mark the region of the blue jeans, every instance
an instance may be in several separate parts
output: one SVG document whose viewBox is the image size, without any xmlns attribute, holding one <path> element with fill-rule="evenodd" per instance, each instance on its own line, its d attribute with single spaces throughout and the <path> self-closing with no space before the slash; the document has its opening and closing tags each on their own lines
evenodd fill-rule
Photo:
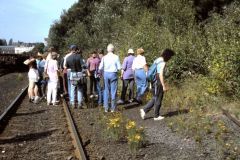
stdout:
<svg viewBox="0 0 240 160">
<path fill-rule="evenodd" d="M 145 92 L 147 88 L 147 84 L 146 73 L 144 70 L 145 69 L 138 69 L 136 70 L 135 71 L 135 79 L 137 87 L 137 100 L 141 100 L 141 99 Z"/>
<path fill-rule="evenodd" d="M 67 86 L 68 90 L 69 99 L 71 99 L 71 86 L 70 75 L 71 71 L 69 70 L 67 70 L 67 80 L 68 84 L 67 82 L 68 88 Z"/>
<path fill-rule="evenodd" d="M 82 104 L 83 95 L 83 91 L 82 88 L 83 88 L 82 84 L 79 83 L 78 85 L 73 85 L 71 82 L 70 95 L 70 104 L 73 105 L 75 104 L 75 92 L 77 92 L 77 97 L 78 105 L 81 106 Z M 76 73 L 77 72 L 71 72 L 70 75 L 70 80 L 72 76 L 72 75 Z"/>
<path fill-rule="evenodd" d="M 104 72 L 104 106 L 105 110 L 108 110 L 109 106 L 108 102 L 109 98 L 110 93 L 111 95 L 111 110 L 114 111 L 116 107 L 116 98 L 117 92 L 118 80 L 117 73 L 113 72 Z"/>
</svg>

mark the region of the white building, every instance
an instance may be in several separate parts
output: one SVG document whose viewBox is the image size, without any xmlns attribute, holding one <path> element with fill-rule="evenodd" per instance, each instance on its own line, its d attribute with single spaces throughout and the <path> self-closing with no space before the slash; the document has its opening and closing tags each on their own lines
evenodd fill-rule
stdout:
<svg viewBox="0 0 240 160">
<path fill-rule="evenodd" d="M 29 52 L 33 50 L 34 46 L 30 47 L 20 46 L 19 47 L 15 47 L 15 54 L 20 54 L 24 52 Z"/>
</svg>

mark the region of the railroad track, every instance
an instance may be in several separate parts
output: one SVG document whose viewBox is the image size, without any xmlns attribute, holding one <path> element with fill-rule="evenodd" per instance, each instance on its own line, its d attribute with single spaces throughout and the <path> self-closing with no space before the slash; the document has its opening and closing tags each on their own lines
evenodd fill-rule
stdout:
<svg viewBox="0 0 240 160">
<path fill-rule="evenodd" d="M 240 127 L 240 121 L 238 119 L 231 115 L 229 111 L 225 109 L 221 108 L 223 114 L 234 123 L 238 126 Z"/>
<path fill-rule="evenodd" d="M 67 159 L 71 160 L 78 159 L 83 160 L 87 159 L 81 143 L 79 135 L 75 126 L 74 121 L 67 105 L 66 101 L 62 98 L 63 104 L 62 106 L 48 106 L 44 103 L 37 104 L 29 103 L 26 95 L 27 91 L 27 86 L 24 89 L 17 97 L 7 108 L 0 117 L 0 158 L 11 159 L 34 159 L 38 157 L 37 159 Z"/>
</svg>

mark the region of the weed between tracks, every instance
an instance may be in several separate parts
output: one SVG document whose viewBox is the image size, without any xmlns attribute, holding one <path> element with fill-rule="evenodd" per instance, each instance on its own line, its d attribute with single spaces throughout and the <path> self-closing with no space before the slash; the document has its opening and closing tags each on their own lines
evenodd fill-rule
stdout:
<svg viewBox="0 0 240 160">
<path fill-rule="evenodd" d="M 236 102 L 232 103 L 230 102 L 234 100 L 230 100 L 223 96 L 219 95 L 214 95 L 208 92 L 208 91 L 201 82 L 205 82 L 200 80 L 191 80 L 186 82 L 180 86 L 171 88 L 165 95 L 163 105 L 163 110 L 166 110 L 168 119 L 166 118 L 168 125 L 172 130 L 182 134 L 189 138 L 193 138 L 199 145 L 204 151 L 206 142 L 210 140 L 215 142 L 211 145 L 218 153 L 220 159 L 237 159 L 240 154 L 240 141 L 239 136 L 232 136 L 233 132 L 232 128 L 230 128 L 227 122 L 223 120 L 222 113 L 220 107 L 227 106 L 227 109 L 231 111 L 235 116 L 239 118 L 239 103 Z"/>
<path fill-rule="evenodd" d="M 118 141 L 127 142 L 130 150 L 133 155 L 136 155 L 137 151 L 143 146 L 145 139 L 144 128 L 142 127 L 137 127 L 136 122 L 128 119 L 121 114 L 123 113 L 117 112 L 109 114 L 104 114 L 100 115 L 100 123 L 104 128 L 104 132 L 105 138 L 109 138 L 113 140 Z"/>
</svg>

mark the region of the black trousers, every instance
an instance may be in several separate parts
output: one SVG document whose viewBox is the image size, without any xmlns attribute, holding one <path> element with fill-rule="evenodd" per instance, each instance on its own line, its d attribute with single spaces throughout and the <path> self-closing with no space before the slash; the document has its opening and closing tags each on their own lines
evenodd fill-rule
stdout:
<svg viewBox="0 0 240 160">
<path fill-rule="evenodd" d="M 160 80 L 158 80 L 151 86 L 153 86 L 151 91 L 153 96 L 151 100 L 148 102 L 144 108 L 144 112 L 146 113 L 149 112 L 154 106 L 154 117 L 157 118 L 160 114 L 160 109 L 162 104 L 163 94 L 164 96 L 163 88 L 161 84 Z"/>
<path fill-rule="evenodd" d="M 97 86 L 96 85 L 97 81 L 96 83 L 97 79 L 95 77 L 95 71 L 92 71 L 90 72 L 91 74 L 90 78 L 89 76 L 90 80 L 90 96 L 92 94 L 96 94 L 97 92 Z"/>
<path fill-rule="evenodd" d="M 129 100 L 133 99 L 134 87 L 134 79 L 125 79 L 123 80 L 122 81 L 122 89 L 121 96 L 121 100 L 125 101 L 127 89 L 129 84 L 129 93 L 128 98 Z"/>
</svg>

